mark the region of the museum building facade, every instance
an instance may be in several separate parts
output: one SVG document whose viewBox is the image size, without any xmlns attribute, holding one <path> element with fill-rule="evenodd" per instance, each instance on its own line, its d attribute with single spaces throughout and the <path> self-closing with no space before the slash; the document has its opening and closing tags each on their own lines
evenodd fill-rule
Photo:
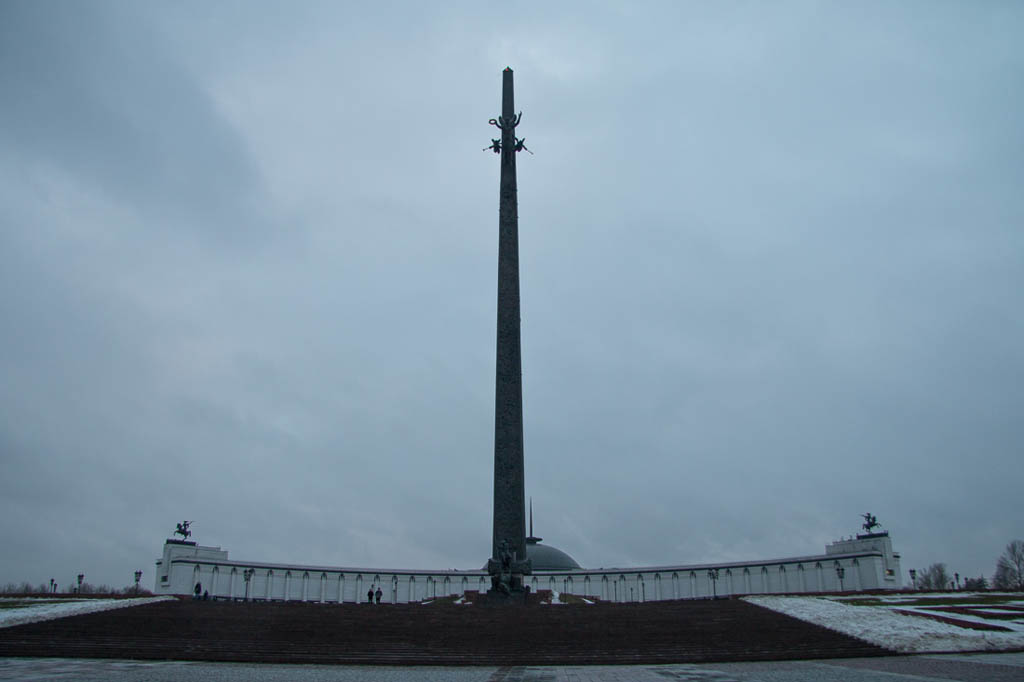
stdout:
<svg viewBox="0 0 1024 682">
<path fill-rule="evenodd" d="M 827 544 L 824 554 L 757 561 L 622 568 L 583 569 L 566 553 L 532 539 L 526 548 L 535 568 L 526 580 L 532 591 L 544 590 L 615 602 L 671 600 L 754 594 L 783 594 L 852 591 L 896 590 L 902 587 L 899 553 L 894 552 L 888 532 L 864 534 Z M 330 603 L 364 603 L 370 586 L 382 588 L 385 603 L 408 603 L 489 590 L 491 584 L 487 569 L 438 571 L 383 568 L 332 567 L 231 560 L 228 551 L 187 541 L 168 539 L 156 565 L 155 590 L 156 594 L 193 595 L 197 584 L 210 598 L 267 601 L 300 601 Z"/>
</svg>

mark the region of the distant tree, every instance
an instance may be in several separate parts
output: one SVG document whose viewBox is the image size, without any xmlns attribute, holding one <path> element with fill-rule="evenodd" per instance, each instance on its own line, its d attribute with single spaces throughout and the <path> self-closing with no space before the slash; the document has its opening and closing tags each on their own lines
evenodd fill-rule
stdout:
<svg viewBox="0 0 1024 682">
<path fill-rule="evenodd" d="M 1013 540 L 1007 545 L 1003 554 L 999 557 L 993 579 L 993 585 L 996 589 L 1007 590 L 1024 591 L 1024 540 Z"/>
<path fill-rule="evenodd" d="M 951 578 L 944 563 L 934 563 L 925 570 L 917 572 L 917 587 L 921 590 L 945 590 L 950 589 Z"/>
<path fill-rule="evenodd" d="M 137 590 L 135 584 L 131 584 L 120 588 L 112 588 L 112 594 L 134 597 L 138 596 L 139 597 L 153 596 L 152 592 L 141 586 Z"/>
<path fill-rule="evenodd" d="M 989 587 L 987 579 L 983 576 L 979 576 L 978 578 L 966 578 L 964 584 L 964 589 L 970 591 L 981 591 L 988 590 Z"/>
</svg>

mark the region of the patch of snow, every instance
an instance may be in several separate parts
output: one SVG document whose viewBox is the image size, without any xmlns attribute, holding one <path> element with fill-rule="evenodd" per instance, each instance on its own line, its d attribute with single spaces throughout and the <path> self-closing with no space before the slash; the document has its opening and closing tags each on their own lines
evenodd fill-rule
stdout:
<svg viewBox="0 0 1024 682">
<path fill-rule="evenodd" d="M 47 603 L 52 600 L 39 599 L 39 605 L 35 605 L 0 610 L 0 628 L 10 627 L 22 624 L 45 621 L 72 616 L 170 600 L 175 598 L 168 596 L 124 599 L 93 599 L 55 603 Z"/>
<path fill-rule="evenodd" d="M 1010 630 L 1024 632 L 1024 625 L 1011 620 L 997 619 L 987 619 L 982 616 L 958 612 L 951 612 L 938 610 L 934 607 L 914 606 L 900 606 L 896 605 L 882 608 L 899 609 L 922 614 L 955 619 L 967 622 L 1004 627 Z M 1004 616 L 1008 611 L 992 611 Z M 972 609 L 972 611 L 981 611 L 981 609 Z"/>
<path fill-rule="evenodd" d="M 589 604 L 594 604 L 594 602 L 584 597 L 581 597 L 584 603 Z"/>
<path fill-rule="evenodd" d="M 52 602 L 59 601 L 63 602 L 80 600 L 79 598 L 62 596 L 63 597 L 41 597 L 28 596 L 24 597 L 0 597 L 0 603 L 9 602 Z"/>
<path fill-rule="evenodd" d="M 888 606 L 852 606 L 825 598 L 807 597 L 752 596 L 743 598 L 745 601 L 819 625 L 901 653 L 971 651 L 993 651 L 1024 648 L 1024 632 L 998 632 L 967 629 L 925 618 L 894 613 Z"/>
<path fill-rule="evenodd" d="M 560 594 L 558 591 L 552 590 L 550 604 L 561 604 L 560 598 Z"/>
<path fill-rule="evenodd" d="M 924 599 L 937 600 L 962 599 L 975 597 L 981 599 L 991 597 L 1003 597 L 1018 596 L 1014 593 L 991 592 L 959 591 L 961 592 L 915 592 L 886 595 L 873 594 L 865 595 L 821 596 L 836 601 L 848 601 L 870 599 L 886 602 L 896 603 Z"/>
</svg>

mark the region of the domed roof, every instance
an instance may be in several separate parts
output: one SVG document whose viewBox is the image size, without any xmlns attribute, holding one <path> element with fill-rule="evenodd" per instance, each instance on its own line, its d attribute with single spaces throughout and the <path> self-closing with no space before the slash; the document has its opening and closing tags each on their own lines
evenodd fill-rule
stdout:
<svg viewBox="0 0 1024 682">
<path fill-rule="evenodd" d="M 532 563 L 532 570 L 549 571 L 576 570 L 581 569 L 580 565 L 568 554 L 554 547 L 540 544 L 540 538 L 529 537 L 527 541 L 527 554 Z"/>
<path fill-rule="evenodd" d="M 551 546 L 540 544 L 541 538 L 531 536 L 526 539 L 527 556 L 531 561 L 533 570 L 544 571 L 556 571 L 581 570 L 581 566 L 569 555 L 561 550 Z M 487 563 L 482 567 L 487 570 Z"/>
<path fill-rule="evenodd" d="M 561 550 L 554 547 L 541 544 L 542 538 L 533 535 L 533 506 L 531 497 L 529 511 L 529 527 L 530 535 L 525 538 L 527 557 L 531 560 L 532 570 L 547 571 L 557 571 L 582 570 L 580 565 L 569 555 Z M 488 563 L 482 568 L 487 569 Z"/>
</svg>

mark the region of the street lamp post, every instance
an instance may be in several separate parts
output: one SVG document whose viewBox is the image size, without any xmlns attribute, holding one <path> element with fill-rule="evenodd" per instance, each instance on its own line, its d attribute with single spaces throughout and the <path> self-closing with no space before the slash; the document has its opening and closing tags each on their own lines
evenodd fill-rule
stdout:
<svg viewBox="0 0 1024 682">
<path fill-rule="evenodd" d="M 713 597 L 717 599 L 717 581 L 719 577 L 719 569 L 715 568 L 716 569 L 710 569 L 706 572 L 712 584 L 713 590 Z"/>
<path fill-rule="evenodd" d="M 916 569 L 909 569 L 909 572 L 912 582 L 913 589 L 916 591 L 916 577 L 917 573 Z"/>
<path fill-rule="evenodd" d="M 954 573 L 956 585 L 956 589 L 959 590 L 960 588 L 959 577 L 960 579 L 959 573 Z"/>
<path fill-rule="evenodd" d="M 245 601 L 249 601 L 249 589 L 250 581 L 255 571 L 251 568 L 243 570 L 243 576 L 245 584 Z"/>
<path fill-rule="evenodd" d="M 843 567 L 836 565 L 836 572 L 838 579 L 840 583 L 840 591 L 844 591 L 843 581 L 845 573 L 845 569 Z"/>
<path fill-rule="evenodd" d="M 84 577 L 84 574 L 78 574 L 77 577 L 77 584 L 76 593 L 81 593 L 81 589 Z"/>
<path fill-rule="evenodd" d="M 56 591 L 56 585 L 55 581 L 52 577 L 49 581 L 50 587 L 50 592 L 53 593 Z"/>
<path fill-rule="evenodd" d="M 140 592 L 139 584 L 140 580 L 144 572 L 140 570 L 136 570 L 134 573 L 135 588 L 134 586 L 136 596 Z"/>
</svg>

